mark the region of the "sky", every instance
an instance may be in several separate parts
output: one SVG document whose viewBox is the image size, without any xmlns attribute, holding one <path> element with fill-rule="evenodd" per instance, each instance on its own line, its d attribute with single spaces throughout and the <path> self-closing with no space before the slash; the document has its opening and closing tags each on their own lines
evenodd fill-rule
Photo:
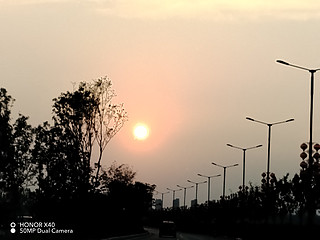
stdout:
<svg viewBox="0 0 320 240">
<path fill-rule="evenodd" d="M 320 2 L 315 0 L 255 0 L 199 0 L 86 0 L 0 0 L 0 86 L 5 88 L 16 99 L 13 110 L 13 120 L 20 113 L 30 117 L 28 122 L 35 127 L 45 121 L 51 121 L 52 99 L 73 88 L 74 84 L 107 76 L 112 80 L 117 95 L 113 103 L 124 103 L 130 119 L 109 144 L 104 153 L 102 163 L 106 168 L 113 162 L 128 164 L 137 173 L 136 180 L 157 185 L 158 192 L 167 192 L 166 188 L 177 189 L 176 185 L 189 186 L 188 179 L 197 182 L 206 180 L 196 174 L 210 175 L 223 174 L 222 169 L 211 165 L 212 161 L 222 165 L 240 164 L 227 170 L 226 194 L 234 193 L 242 183 L 242 151 L 228 147 L 227 143 L 244 148 L 262 144 L 262 148 L 248 150 L 246 154 L 246 184 L 260 185 L 262 172 L 266 172 L 268 127 L 246 120 L 246 116 L 270 123 L 295 118 L 294 122 L 272 127 L 271 146 L 271 170 L 280 179 L 289 172 L 289 179 L 299 172 L 300 156 L 300 144 L 309 140 L 310 73 L 276 63 L 277 58 L 308 68 L 320 68 L 320 50 L 319 46 Z M 320 140 L 320 98 L 319 73 L 315 73 L 314 119 L 314 141 Z M 138 123 L 143 123 L 149 127 L 149 137 L 141 142 L 133 137 L 133 128 Z M 222 194 L 222 176 L 211 181 L 211 199 L 218 199 Z M 207 184 L 199 185 L 199 203 L 207 200 Z M 164 206 L 172 206 L 172 197 L 171 193 L 165 195 Z M 194 189 L 187 189 L 187 205 L 195 195 Z M 175 194 L 183 202 L 181 190 Z"/>
</svg>

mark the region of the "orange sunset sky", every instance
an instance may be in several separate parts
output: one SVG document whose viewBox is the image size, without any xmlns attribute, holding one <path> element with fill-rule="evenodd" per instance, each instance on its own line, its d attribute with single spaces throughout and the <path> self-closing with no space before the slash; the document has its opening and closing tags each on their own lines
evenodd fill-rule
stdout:
<svg viewBox="0 0 320 240">
<path fill-rule="evenodd" d="M 320 2 L 315 0 L 259 0 L 229 0 L 117 0 L 1 0 L 0 5 L 0 82 L 16 100 L 13 110 L 13 119 L 20 113 L 30 117 L 30 122 L 34 127 L 51 118 L 52 99 L 73 88 L 73 83 L 95 79 L 106 75 L 111 78 L 117 95 L 113 102 L 124 104 L 130 119 L 106 148 L 102 164 L 107 167 L 114 161 L 129 164 L 137 174 L 137 180 L 157 185 L 157 190 L 162 192 L 177 185 L 189 186 L 186 180 L 203 181 L 197 174 L 211 175 L 222 174 L 222 169 L 213 166 L 211 162 L 227 165 L 239 163 L 239 167 L 228 169 L 226 195 L 236 191 L 242 182 L 242 152 L 228 147 L 227 143 L 242 147 L 264 144 L 262 148 L 247 152 L 246 181 L 256 185 L 260 184 L 262 171 L 266 171 L 267 149 L 267 127 L 245 120 L 247 116 L 267 122 L 274 122 L 295 118 L 294 122 L 272 128 L 271 171 L 281 178 L 288 172 L 292 178 L 299 170 L 300 143 L 308 141 L 310 75 L 306 72 L 277 64 L 275 60 L 280 59 L 310 68 L 320 68 L 320 31 Z M 315 84 L 314 140 L 320 142 L 320 76 L 316 73 Z M 149 136 L 142 141 L 133 137 L 133 128 L 138 122 L 148 126 Z M 213 179 L 211 198 L 217 200 L 222 193 L 222 178 Z M 199 189 L 199 202 L 204 202 L 207 196 L 206 185 L 201 185 Z M 165 206 L 171 205 L 171 194 L 165 195 Z M 194 190 L 188 190 L 188 206 L 194 195 Z M 183 197 L 180 191 L 176 197 Z"/>
</svg>

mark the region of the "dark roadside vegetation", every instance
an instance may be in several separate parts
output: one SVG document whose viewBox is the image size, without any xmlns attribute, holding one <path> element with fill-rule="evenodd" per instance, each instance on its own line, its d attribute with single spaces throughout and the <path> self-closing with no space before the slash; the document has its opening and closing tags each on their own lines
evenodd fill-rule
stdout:
<svg viewBox="0 0 320 240">
<path fill-rule="evenodd" d="M 292 181 L 287 181 L 287 176 L 285 178 L 273 183 L 269 204 L 266 198 L 264 185 L 257 187 L 251 186 L 247 188 L 245 192 L 241 190 L 238 192 L 218 201 L 202 204 L 189 208 L 168 208 L 161 210 L 155 210 L 149 211 L 148 220 L 148 224 L 153 227 L 158 227 L 161 220 L 170 220 L 175 222 L 178 231 L 209 235 L 215 237 L 227 236 L 233 239 L 312 239 L 318 233 L 320 226 L 320 217 L 315 212 L 298 206 L 301 202 L 296 202 L 292 191 L 294 186 Z M 301 181 L 298 175 L 294 177 L 294 181 Z M 290 201 L 287 197 L 291 196 Z M 282 191 L 286 191 L 285 195 Z"/>
<path fill-rule="evenodd" d="M 92 239 L 139 232 L 143 231 L 141 219 L 143 214 L 147 211 L 152 200 L 152 192 L 156 186 L 135 181 L 135 174 L 130 167 L 109 160 L 109 167 L 105 168 L 101 166 L 102 153 L 109 142 L 123 126 L 128 118 L 122 104 L 113 104 L 112 100 L 115 95 L 111 82 L 106 76 L 88 83 L 82 82 L 74 90 L 63 93 L 53 100 L 52 115 L 52 123 L 46 122 L 36 127 L 32 127 L 28 122 L 28 117 L 21 114 L 13 121 L 11 112 L 14 100 L 4 88 L 0 88 L 0 239 Z M 36 222 L 53 222 L 56 229 L 71 229 L 73 234 L 20 234 L 19 226 L 15 227 L 16 233 L 11 233 L 11 222 L 17 223 L 21 221 Z M 93 150 L 96 157 L 93 157 Z"/>
<path fill-rule="evenodd" d="M 244 188 L 240 187 L 237 193 L 232 194 L 223 198 L 218 201 L 211 201 L 204 204 L 194 206 L 190 208 L 163 209 L 149 211 L 149 225 L 156 226 L 163 220 L 171 220 L 175 222 L 179 231 L 206 234 L 213 236 L 228 236 L 233 238 L 250 239 L 314 239 L 318 234 L 320 227 L 320 155 L 318 152 L 320 149 L 320 144 L 313 144 L 312 157 L 312 165 L 309 161 L 307 152 L 309 152 L 307 144 L 303 143 L 301 146 L 302 152 L 300 156 L 302 160 L 300 164 L 301 168 L 299 174 L 295 174 L 292 179 L 289 179 L 289 174 L 279 179 L 271 172 L 268 185 L 266 173 L 261 173 L 261 186 L 255 186 L 251 185 Z"/>
<path fill-rule="evenodd" d="M 135 172 L 126 165 L 119 165 L 109 160 L 110 166 L 105 168 L 101 166 L 102 153 L 109 142 L 117 133 L 128 119 L 122 104 L 114 104 L 110 101 L 115 95 L 109 78 L 101 78 L 89 83 L 81 83 L 74 91 L 63 93 L 53 100 L 52 115 L 53 123 L 46 122 L 34 128 L 28 122 L 28 117 L 21 114 L 13 121 L 11 113 L 14 100 L 4 88 L 0 90 L 0 239 L 97 239 L 144 232 L 143 225 L 158 227 L 162 220 L 173 220 L 180 231 L 208 234 L 215 236 L 224 235 L 246 239 L 309 239 L 318 233 L 320 222 L 316 213 L 320 206 L 319 148 L 315 147 L 313 165 L 301 164 L 301 172 L 290 179 L 288 175 L 278 180 L 273 174 L 268 188 L 263 174 L 261 186 L 249 186 L 220 200 L 188 208 L 152 210 L 154 185 L 135 181 Z M 54 222 L 57 229 L 73 229 L 73 234 L 19 234 L 19 227 L 15 227 L 16 233 L 10 233 L 12 222 L 21 222 L 21 216 L 32 216 L 32 222 Z M 97 157 L 93 157 L 92 151 L 98 152 Z"/>
</svg>

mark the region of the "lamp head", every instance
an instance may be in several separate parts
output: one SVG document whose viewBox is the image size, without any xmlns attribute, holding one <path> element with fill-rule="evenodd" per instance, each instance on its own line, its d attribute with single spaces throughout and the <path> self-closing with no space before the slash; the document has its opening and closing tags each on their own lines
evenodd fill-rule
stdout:
<svg viewBox="0 0 320 240">
<path fill-rule="evenodd" d="M 246 118 L 246 119 L 251 121 L 255 121 L 253 118 L 247 117 Z"/>
<path fill-rule="evenodd" d="M 286 65 L 290 65 L 290 64 L 282 60 L 276 60 L 276 62 L 282 64 Z"/>
</svg>

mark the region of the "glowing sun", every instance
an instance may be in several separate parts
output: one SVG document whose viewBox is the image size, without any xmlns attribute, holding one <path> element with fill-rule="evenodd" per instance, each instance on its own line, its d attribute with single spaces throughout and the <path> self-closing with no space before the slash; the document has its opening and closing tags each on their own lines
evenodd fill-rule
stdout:
<svg viewBox="0 0 320 240">
<path fill-rule="evenodd" d="M 134 134 L 135 139 L 142 140 L 146 139 L 148 137 L 149 133 L 148 127 L 145 125 L 141 124 L 137 124 L 134 128 L 133 134 Z"/>
</svg>

